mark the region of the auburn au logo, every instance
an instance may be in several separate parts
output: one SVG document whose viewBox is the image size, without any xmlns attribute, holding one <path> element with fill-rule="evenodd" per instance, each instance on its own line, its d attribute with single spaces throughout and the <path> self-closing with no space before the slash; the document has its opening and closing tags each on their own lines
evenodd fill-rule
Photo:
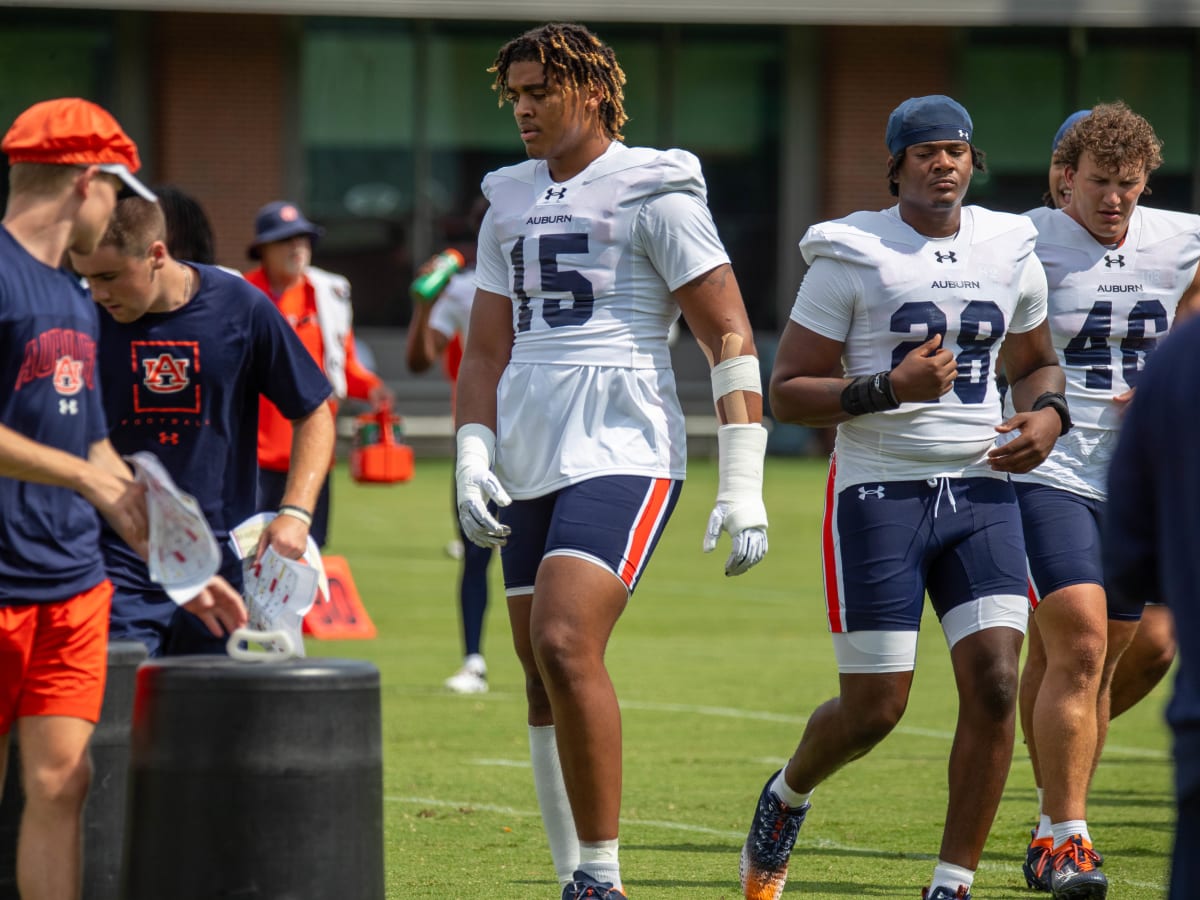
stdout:
<svg viewBox="0 0 1200 900">
<path fill-rule="evenodd" d="M 200 348 L 197 341 L 130 341 L 132 370 L 133 412 L 140 414 L 155 414 L 170 413 L 196 415 L 201 412 L 201 371 Z"/>
<path fill-rule="evenodd" d="M 142 359 L 141 362 L 144 370 L 143 383 L 148 389 L 156 393 L 167 394 L 179 393 L 189 386 L 189 380 L 187 375 L 190 359 L 178 358 L 166 353 L 162 353 L 156 357 Z"/>
<path fill-rule="evenodd" d="M 56 359 L 52 381 L 57 392 L 62 395 L 70 396 L 78 393 L 84 387 L 83 372 L 83 363 L 68 356 L 64 356 Z"/>
</svg>

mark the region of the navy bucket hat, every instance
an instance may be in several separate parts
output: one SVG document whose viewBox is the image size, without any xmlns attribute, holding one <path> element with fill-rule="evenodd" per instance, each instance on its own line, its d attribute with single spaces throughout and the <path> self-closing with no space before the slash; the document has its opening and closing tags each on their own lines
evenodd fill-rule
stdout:
<svg viewBox="0 0 1200 900">
<path fill-rule="evenodd" d="M 285 240 L 300 235 L 307 235 L 315 241 L 324 233 L 324 229 L 307 220 L 303 214 L 295 204 L 285 201 L 276 201 L 263 206 L 255 216 L 255 236 L 247 251 L 251 259 L 260 259 L 260 247 L 264 244 Z"/>
</svg>

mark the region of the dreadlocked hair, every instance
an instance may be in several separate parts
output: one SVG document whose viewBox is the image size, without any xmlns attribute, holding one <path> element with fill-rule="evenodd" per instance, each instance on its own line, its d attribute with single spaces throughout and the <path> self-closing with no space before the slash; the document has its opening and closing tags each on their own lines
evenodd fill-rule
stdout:
<svg viewBox="0 0 1200 900">
<path fill-rule="evenodd" d="M 602 126 L 610 139 L 623 140 L 621 129 L 628 119 L 623 105 L 626 77 L 612 49 L 582 25 L 566 23 L 552 23 L 531 30 L 504 44 L 488 71 L 496 73 L 493 88 L 499 94 L 499 106 L 507 101 L 507 77 L 510 66 L 517 62 L 537 62 L 543 65 L 548 80 L 567 92 L 594 88 L 600 95 L 599 115 Z"/>
</svg>

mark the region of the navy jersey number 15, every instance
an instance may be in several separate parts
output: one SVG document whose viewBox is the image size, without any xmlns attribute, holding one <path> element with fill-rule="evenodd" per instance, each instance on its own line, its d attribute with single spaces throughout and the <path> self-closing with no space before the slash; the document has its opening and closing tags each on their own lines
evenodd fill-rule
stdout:
<svg viewBox="0 0 1200 900">
<path fill-rule="evenodd" d="M 593 286 L 584 275 L 577 271 L 559 269 L 557 257 L 561 254 L 582 254 L 588 252 L 588 235 L 584 233 L 541 234 L 535 239 L 537 243 L 542 291 L 546 293 L 569 293 L 573 301 L 571 306 L 563 307 L 559 298 L 543 298 L 541 315 L 546 324 L 552 328 L 583 324 L 591 318 L 594 304 Z M 517 324 L 518 333 L 530 330 L 532 318 L 530 298 L 525 291 L 525 247 L 526 237 L 517 238 L 510 255 L 513 268 L 513 291 L 519 301 Z"/>
</svg>

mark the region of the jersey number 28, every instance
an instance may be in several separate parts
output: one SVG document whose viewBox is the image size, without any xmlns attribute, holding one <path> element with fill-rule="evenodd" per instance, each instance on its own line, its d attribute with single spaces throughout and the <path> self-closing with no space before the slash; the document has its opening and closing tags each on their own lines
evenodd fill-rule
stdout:
<svg viewBox="0 0 1200 900">
<path fill-rule="evenodd" d="M 962 404 L 977 404 L 984 402 L 987 391 L 987 382 L 991 368 L 991 348 L 1005 333 L 1005 323 L 1002 311 L 993 301 L 968 301 L 962 310 L 957 341 L 960 351 L 956 357 L 958 373 L 953 389 Z M 919 340 L 901 342 L 894 349 L 892 355 L 892 368 L 896 368 L 906 355 L 937 334 L 943 335 L 943 341 L 947 332 L 947 318 L 945 312 L 931 301 L 913 301 L 902 304 L 891 317 L 890 330 L 895 333 L 911 334 L 917 326 L 925 325 L 925 337 Z"/>
</svg>

